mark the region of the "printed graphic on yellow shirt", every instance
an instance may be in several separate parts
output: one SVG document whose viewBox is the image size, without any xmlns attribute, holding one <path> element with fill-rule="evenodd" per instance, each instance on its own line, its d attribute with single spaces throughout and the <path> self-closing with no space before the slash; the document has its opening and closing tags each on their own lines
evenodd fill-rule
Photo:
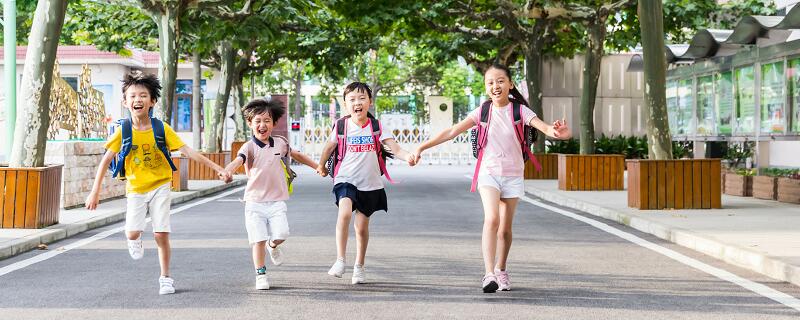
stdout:
<svg viewBox="0 0 800 320">
<path fill-rule="evenodd" d="M 128 156 L 133 156 L 133 161 L 134 165 L 138 166 L 142 166 L 148 169 L 156 169 L 165 164 L 165 161 L 163 160 L 163 156 L 159 156 L 160 150 L 156 147 L 146 143 L 141 145 L 132 145 L 131 154 Z"/>
</svg>

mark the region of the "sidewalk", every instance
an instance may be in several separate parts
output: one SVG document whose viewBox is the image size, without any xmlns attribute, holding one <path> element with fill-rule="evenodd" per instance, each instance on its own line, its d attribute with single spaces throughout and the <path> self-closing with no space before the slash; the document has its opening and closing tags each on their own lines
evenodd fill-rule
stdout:
<svg viewBox="0 0 800 320">
<path fill-rule="evenodd" d="M 757 199 L 750 197 L 722 196 L 722 209 L 700 210 L 640 210 L 627 207 L 627 191 L 558 191 L 558 180 L 525 180 L 526 192 L 548 201 L 617 222 L 722 260 L 728 263 L 752 270 L 770 277 L 800 286 L 800 205 Z"/>
<path fill-rule="evenodd" d="M 61 210 L 58 224 L 42 229 L 0 229 L 0 260 L 34 249 L 41 244 L 47 244 L 70 237 L 85 231 L 101 227 L 124 220 L 126 209 L 126 199 L 123 198 L 99 203 L 98 209 L 91 211 L 84 208 Z M 202 197 L 228 189 L 244 185 L 247 181 L 244 179 L 236 179 L 228 184 L 214 180 L 205 181 L 199 180 L 190 180 L 188 185 L 190 191 L 172 192 L 171 204 L 174 205 Z"/>
</svg>

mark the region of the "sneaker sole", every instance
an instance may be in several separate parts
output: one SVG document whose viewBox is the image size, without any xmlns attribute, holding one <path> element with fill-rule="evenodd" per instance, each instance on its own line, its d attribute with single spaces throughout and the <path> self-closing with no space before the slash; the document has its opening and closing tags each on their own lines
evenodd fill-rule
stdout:
<svg viewBox="0 0 800 320">
<path fill-rule="evenodd" d="M 329 275 L 333 276 L 337 278 L 342 278 L 342 275 L 344 274 L 337 274 L 330 272 L 328 272 L 328 276 Z"/>
<path fill-rule="evenodd" d="M 496 292 L 498 288 L 498 284 L 495 282 L 493 281 L 483 287 L 483 292 L 486 293 L 494 293 Z"/>
</svg>

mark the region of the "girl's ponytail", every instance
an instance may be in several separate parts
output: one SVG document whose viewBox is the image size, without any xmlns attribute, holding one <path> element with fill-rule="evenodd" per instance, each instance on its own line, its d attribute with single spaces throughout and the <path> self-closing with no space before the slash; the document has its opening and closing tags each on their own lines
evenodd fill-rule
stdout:
<svg viewBox="0 0 800 320">
<path fill-rule="evenodd" d="M 515 102 L 519 103 L 528 107 L 530 107 L 529 103 L 527 101 L 521 93 L 516 87 L 513 87 L 509 92 L 512 97 L 510 100 L 513 102 Z"/>
</svg>

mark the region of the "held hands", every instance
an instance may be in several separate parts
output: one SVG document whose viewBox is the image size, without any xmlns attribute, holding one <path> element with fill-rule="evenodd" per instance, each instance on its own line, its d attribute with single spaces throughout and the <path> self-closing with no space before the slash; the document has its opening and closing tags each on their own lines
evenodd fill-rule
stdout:
<svg viewBox="0 0 800 320">
<path fill-rule="evenodd" d="M 326 167 L 323 163 L 322 163 L 317 166 L 316 171 L 320 176 L 324 177 L 328 175 L 328 171 Z"/>
<path fill-rule="evenodd" d="M 416 157 L 413 153 L 409 153 L 407 159 L 407 163 L 408 161 L 409 166 L 415 166 L 417 162 L 416 161 Z"/>
<path fill-rule="evenodd" d="M 220 168 L 221 169 L 217 169 L 219 179 L 224 182 L 226 183 L 230 183 L 232 180 L 232 173 L 224 169 Z"/>
<path fill-rule="evenodd" d="M 423 149 L 419 148 L 419 147 L 413 151 L 410 156 L 410 158 L 413 158 L 413 162 L 416 164 L 420 162 L 421 158 L 421 155 L 423 151 Z M 409 159 L 409 163 L 411 163 L 411 159 Z"/>
<path fill-rule="evenodd" d="M 565 119 L 560 119 L 562 120 L 556 120 L 553 124 L 553 137 L 559 139 L 568 139 L 572 137 L 571 132 L 568 127 Z"/>
</svg>

